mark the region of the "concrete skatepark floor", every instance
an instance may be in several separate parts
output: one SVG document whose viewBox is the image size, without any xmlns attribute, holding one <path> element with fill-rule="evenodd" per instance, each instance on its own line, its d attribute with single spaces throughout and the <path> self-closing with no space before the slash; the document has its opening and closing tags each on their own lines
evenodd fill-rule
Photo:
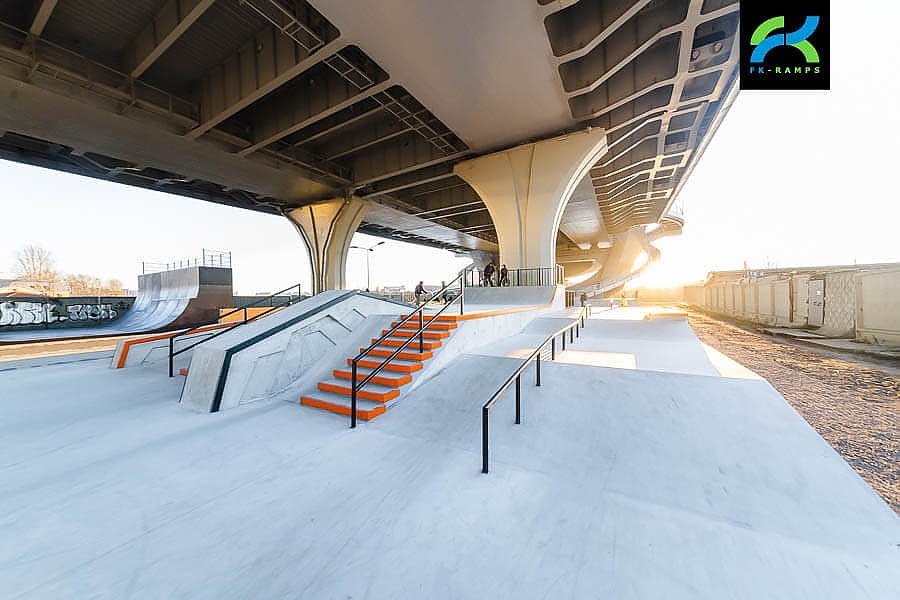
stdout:
<svg viewBox="0 0 900 600">
<path fill-rule="evenodd" d="M 192 413 L 176 404 L 182 383 L 157 367 L 110 370 L 103 359 L 0 372 L 0 588 L 8 598 L 460 598 L 890 598 L 900 595 L 900 519 L 764 380 L 724 378 L 682 319 L 624 320 L 598 313 L 558 363 L 545 363 L 542 388 L 525 378 L 522 426 L 512 424 L 514 400 L 507 396 L 491 416 L 491 474 L 480 474 L 480 405 L 520 362 L 507 356 L 559 326 L 561 319 L 539 319 L 520 334 L 461 356 L 377 420 L 350 431 L 344 418 L 273 399 L 214 414 Z M 600 367 L 601 358 L 629 368 Z"/>
<path fill-rule="evenodd" d="M 755 332 L 692 310 L 688 321 L 701 340 L 768 380 L 836 451 L 900 514 L 900 368 L 885 362 L 855 355 L 810 348 Z"/>
</svg>

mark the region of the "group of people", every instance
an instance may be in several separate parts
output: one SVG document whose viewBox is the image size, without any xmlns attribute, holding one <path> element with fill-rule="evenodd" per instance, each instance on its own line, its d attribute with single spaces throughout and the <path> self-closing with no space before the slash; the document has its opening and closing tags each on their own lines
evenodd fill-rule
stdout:
<svg viewBox="0 0 900 600">
<path fill-rule="evenodd" d="M 482 278 L 481 285 L 485 287 L 506 286 L 510 285 L 508 268 L 504 263 L 500 266 L 499 273 L 493 262 L 489 262 L 482 271 Z M 419 281 L 414 290 L 417 306 L 428 299 L 428 294 L 424 287 L 423 281 Z M 450 301 L 453 296 L 448 289 L 443 298 L 435 298 L 446 302 Z M 496 284 L 494 278 L 495 274 L 499 275 Z"/>
<path fill-rule="evenodd" d="M 489 262 L 482 271 L 483 283 L 483 287 L 495 287 L 494 276 L 497 271 L 496 267 L 493 262 Z M 499 270 L 499 277 L 496 286 L 510 286 L 507 266 L 503 263 Z"/>
</svg>

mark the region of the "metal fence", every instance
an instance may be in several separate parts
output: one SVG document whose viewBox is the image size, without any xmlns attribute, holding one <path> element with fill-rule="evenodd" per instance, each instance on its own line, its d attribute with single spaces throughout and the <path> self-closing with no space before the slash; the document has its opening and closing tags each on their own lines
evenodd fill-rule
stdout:
<svg viewBox="0 0 900 600">
<path fill-rule="evenodd" d="M 197 257 L 162 263 L 148 262 L 142 260 L 142 274 L 144 274 L 167 271 L 197 266 L 227 268 L 231 268 L 232 264 L 232 255 L 230 251 L 222 251 L 203 249 L 201 257 Z"/>
<path fill-rule="evenodd" d="M 505 273 L 502 269 L 496 269 L 490 276 L 486 275 L 484 269 L 475 268 L 467 272 L 465 283 L 466 287 L 502 287 L 551 286 L 565 283 L 563 265 L 556 265 L 552 267 L 541 267 L 508 269 Z"/>
</svg>

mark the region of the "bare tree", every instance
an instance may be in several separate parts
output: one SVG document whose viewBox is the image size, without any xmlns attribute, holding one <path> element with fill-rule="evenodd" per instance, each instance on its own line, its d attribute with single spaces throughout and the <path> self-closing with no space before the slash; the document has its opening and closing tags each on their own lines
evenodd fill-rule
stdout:
<svg viewBox="0 0 900 600">
<path fill-rule="evenodd" d="M 15 267 L 17 276 L 24 279 L 39 280 L 46 279 L 46 275 L 54 271 L 54 259 L 49 251 L 39 246 L 28 245 L 17 253 Z"/>
</svg>

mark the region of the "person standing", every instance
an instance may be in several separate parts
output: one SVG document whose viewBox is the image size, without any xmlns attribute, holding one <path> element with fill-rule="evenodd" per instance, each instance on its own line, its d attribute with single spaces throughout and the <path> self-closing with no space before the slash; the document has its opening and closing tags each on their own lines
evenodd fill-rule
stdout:
<svg viewBox="0 0 900 600">
<path fill-rule="evenodd" d="M 506 265 L 502 264 L 500 269 L 499 278 L 499 286 L 509 286 L 510 284 L 508 277 L 508 270 Z"/>
<path fill-rule="evenodd" d="M 425 294 L 425 290 L 423 285 L 423 281 L 421 281 L 415 286 L 414 293 L 416 300 L 416 304 L 419 305 L 421 304 L 424 298 Z"/>
<path fill-rule="evenodd" d="M 495 265 L 490 261 L 484 269 L 483 274 L 485 283 L 485 287 L 493 287 L 494 285 L 492 277 L 495 271 Z"/>
</svg>

